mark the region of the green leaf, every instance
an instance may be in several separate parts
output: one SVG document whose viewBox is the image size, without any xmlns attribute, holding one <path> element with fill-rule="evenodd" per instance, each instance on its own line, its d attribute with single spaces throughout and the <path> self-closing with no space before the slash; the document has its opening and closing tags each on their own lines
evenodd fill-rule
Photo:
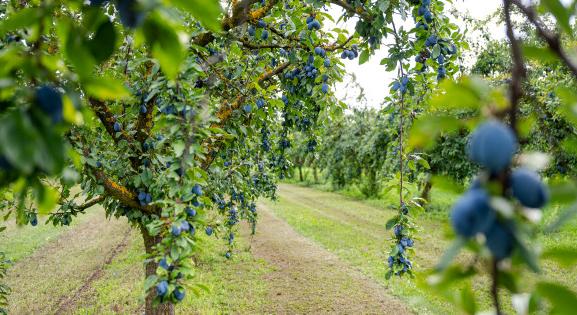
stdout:
<svg viewBox="0 0 577 315">
<path fill-rule="evenodd" d="M 81 34 L 80 30 L 76 28 L 72 28 L 70 33 L 67 38 L 66 43 L 65 50 L 67 58 L 74 67 L 75 72 L 82 78 L 85 78 L 90 76 L 94 69 L 95 64 L 95 60 L 87 45 L 85 43 L 85 38 Z"/>
<path fill-rule="evenodd" d="M 555 283 L 547 282 L 539 282 L 536 287 L 537 292 L 543 297 L 549 301 L 552 307 L 551 313 L 564 315 L 562 314 L 570 315 L 575 314 L 575 307 L 577 304 L 577 297 L 574 292 L 567 288 L 561 285 Z"/>
<path fill-rule="evenodd" d="M 441 271 L 445 270 L 449 265 L 451 262 L 457 255 L 467 242 L 467 240 L 461 237 L 459 237 L 455 239 L 451 245 L 445 252 L 441 258 L 440 262 L 436 265 L 436 270 Z"/>
<path fill-rule="evenodd" d="M 538 264 L 538 261 L 536 256 L 531 249 L 528 248 L 518 235 L 516 236 L 520 255 L 523 259 L 523 260 L 532 271 L 536 273 L 540 272 L 540 268 Z"/>
<path fill-rule="evenodd" d="M 23 112 L 13 112 L 3 117 L 0 121 L 0 150 L 5 156 L 9 162 L 24 173 L 31 173 L 34 167 L 34 155 L 35 149 L 39 136 L 37 131 L 26 114 Z"/>
<path fill-rule="evenodd" d="M 451 80 L 445 80 L 440 85 L 440 92 L 433 96 L 431 100 L 430 107 L 435 110 L 456 109 L 478 109 L 482 104 L 482 100 L 486 97 L 490 90 L 489 86 L 484 81 L 474 77 L 464 77 L 458 83 Z"/>
<path fill-rule="evenodd" d="M 92 77 L 82 82 L 85 89 L 88 94 L 93 97 L 102 100 L 113 100 L 124 99 L 130 97 L 130 93 L 120 81 L 113 78 L 108 77 L 96 78 Z"/>
<path fill-rule="evenodd" d="M 221 27 L 219 16 L 220 16 L 222 9 L 220 5 L 218 0 L 170 0 L 173 4 L 189 12 L 197 19 L 207 28 L 212 31 L 220 31 Z"/>
<path fill-rule="evenodd" d="M 41 16 L 41 9 L 37 8 L 26 8 L 19 11 L 11 15 L 0 23 L 0 36 L 4 36 L 8 32 L 13 31 L 30 26 L 31 25 L 38 22 L 38 20 Z"/>
<path fill-rule="evenodd" d="M 560 0 L 542 0 L 541 3 L 545 8 L 549 12 L 554 15 L 558 23 L 564 31 L 567 34 L 571 36 L 572 32 L 570 22 L 570 11 L 564 7 Z"/>
<path fill-rule="evenodd" d="M 462 123 L 454 116 L 447 116 L 430 114 L 419 117 L 415 122 L 411 128 L 409 141 L 409 146 L 413 148 L 429 148 L 434 145 L 437 137 L 442 133 L 448 133 L 456 131 Z"/>
<path fill-rule="evenodd" d="M 144 286 L 144 290 L 147 291 L 152 287 L 155 285 L 158 280 L 158 279 L 157 275 L 149 275 L 145 281 Z"/>
<path fill-rule="evenodd" d="M 102 23 L 100 24 L 94 35 L 92 39 L 88 40 L 87 45 L 91 51 L 92 55 L 97 63 L 101 63 L 109 58 L 113 54 L 116 44 L 116 31 L 112 22 L 107 19 Z"/>
<path fill-rule="evenodd" d="M 565 209 L 558 218 L 544 229 L 544 233 L 549 233 L 553 232 L 558 231 L 561 226 L 571 219 L 576 215 L 577 215 L 577 204 L 572 204 L 572 205 Z"/>
<path fill-rule="evenodd" d="M 369 56 L 369 51 L 366 49 L 361 52 L 359 59 L 359 64 L 364 64 L 367 60 L 368 62 Z"/>
<path fill-rule="evenodd" d="M 143 26 L 143 31 L 147 42 L 151 49 L 153 55 L 159 62 L 162 70 L 169 79 L 176 79 L 181 65 L 184 60 L 185 55 L 183 47 L 174 28 L 170 26 L 164 21 L 157 17 L 153 18 L 147 19 Z"/>
<path fill-rule="evenodd" d="M 556 56 L 550 49 L 542 47 L 532 46 L 523 46 L 523 54 L 529 59 L 542 62 L 554 62 L 557 58 Z"/>
<path fill-rule="evenodd" d="M 567 247 L 553 247 L 555 248 L 550 248 L 546 250 L 542 253 L 542 258 L 551 260 L 555 261 L 561 265 L 565 267 L 569 267 L 573 265 L 577 262 L 577 251 L 575 248 Z"/>
<path fill-rule="evenodd" d="M 398 216 L 396 216 L 387 221 L 386 225 L 386 229 L 389 230 L 395 226 L 393 225 L 396 225 L 398 221 Z"/>
<path fill-rule="evenodd" d="M 435 59 L 439 56 L 441 52 L 441 48 L 439 44 L 435 44 L 433 48 L 432 54 L 432 58 Z"/>
<path fill-rule="evenodd" d="M 48 186 L 42 186 L 39 192 L 37 200 L 38 200 L 38 210 L 39 214 L 47 214 L 51 212 L 55 207 L 59 199 L 59 192 L 55 188 Z"/>
<path fill-rule="evenodd" d="M 476 314 L 477 310 L 477 307 L 474 294 L 472 289 L 470 283 L 468 283 L 461 289 L 460 302 L 462 303 L 460 303 L 464 311 L 468 314 Z"/>
<path fill-rule="evenodd" d="M 570 203 L 575 201 L 577 197 L 577 186 L 573 181 L 569 180 L 550 180 L 549 185 L 550 197 L 551 203 L 556 204 L 565 204 Z M 577 142 L 575 144 L 577 147 Z"/>
</svg>

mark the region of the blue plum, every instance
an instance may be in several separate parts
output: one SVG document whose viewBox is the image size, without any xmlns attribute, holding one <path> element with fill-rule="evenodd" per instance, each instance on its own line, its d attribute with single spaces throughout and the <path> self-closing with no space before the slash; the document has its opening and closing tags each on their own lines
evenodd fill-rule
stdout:
<svg viewBox="0 0 577 315">
<path fill-rule="evenodd" d="M 213 232 L 213 228 L 209 226 L 205 228 L 205 233 L 209 236 L 211 236 Z"/>
<path fill-rule="evenodd" d="M 173 293 L 176 300 L 181 301 L 184 299 L 185 295 L 185 290 L 183 288 L 179 287 L 177 287 L 174 291 Z"/>
<path fill-rule="evenodd" d="M 50 117 L 53 123 L 60 123 L 63 119 L 63 106 L 62 97 L 59 91 L 54 88 L 46 85 L 41 87 L 36 90 L 36 102 L 40 109 Z"/>
<path fill-rule="evenodd" d="M 180 226 L 179 226 L 175 224 L 173 224 L 171 228 L 171 232 L 173 236 L 177 237 L 180 236 L 181 232 L 181 230 Z"/>
<path fill-rule="evenodd" d="M 159 262 L 159 266 L 164 269 L 167 270 L 169 270 L 170 267 L 168 263 L 167 264 L 167 260 L 166 258 L 162 258 Z"/>
<path fill-rule="evenodd" d="M 260 109 L 264 107 L 265 105 L 265 101 L 262 99 L 257 99 L 256 103 L 257 107 L 258 108 Z"/>
<path fill-rule="evenodd" d="M 189 231 L 191 227 L 189 223 L 187 221 L 183 221 L 180 226 L 180 230 L 184 232 L 185 232 Z"/>
<path fill-rule="evenodd" d="M 166 295 L 168 290 L 168 282 L 165 280 L 162 281 L 156 285 L 156 289 L 157 295 L 162 297 Z"/>
<path fill-rule="evenodd" d="M 516 244 L 516 240 L 514 234 L 509 226 L 497 221 L 495 221 L 485 233 L 486 239 L 486 244 L 492 254 L 497 260 L 501 260 L 506 258 L 510 256 L 514 249 Z"/>
<path fill-rule="evenodd" d="M 507 126 L 502 123 L 495 120 L 490 120 L 477 128 L 470 138 L 468 148 L 468 153 L 471 160 L 479 164 L 494 173 L 504 170 L 510 163 L 516 151 L 518 146 L 516 138 L 512 130 Z"/>
<path fill-rule="evenodd" d="M 113 126 L 114 131 L 116 132 L 120 132 L 122 128 L 121 124 L 117 122 L 115 122 Z"/>
<path fill-rule="evenodd" d="M 457 234 L 466 237 L 471 237 L 487 229 L 495 219 L 495 213 L 489 204 L 489 195 L 482 189 L 473 189 L 464 194 L 453 207 L 451 214 L 451 222 L 453 227 Z"/>
<path fill-rule="evenodd" d="M 427 47 L 434 46 L 436 43 L 437 45 L 438 40 L 436 36 L 437 35 L 431 35 L 426 39 L 425 44 Z"/>
<path fill-rule="evenodd" d="M 191 217 L 195 217 L 197 213 L 196 210 L 189 207 L 186 207 L 185 211 L 187 215 Z"/>
<path fill-rule="evenodd" d="M 117 9 L 120 16 L 121 23 L 126 27 L 130 28 L 134 28 L 140 25 L 144 19 L 145 15 L 141 8 L 140 8 L 137 0 L 117 0 Z"/>
<path fill-rule="evenodd" d="M 523 206 L 531 208 L 541 208 L 547 203 L 549 194 L 547 189 L 536 172 L 523 168 L 515 169 L 511 176 L 511 186 L 513 195 Z"/>
<path fill-rule="evenodd" d="M 195 184 L 192 189 L 191 192 L 197 195 L 198 196 L 202 196 L 203 194 L 202 188 L 199 184 Z"/>
</svg>

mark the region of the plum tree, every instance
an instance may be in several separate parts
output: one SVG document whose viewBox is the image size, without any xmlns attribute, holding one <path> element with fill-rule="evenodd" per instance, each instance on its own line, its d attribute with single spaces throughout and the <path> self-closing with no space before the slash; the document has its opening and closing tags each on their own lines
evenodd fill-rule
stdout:
<svg viewBox="0 0 577 315">
<path fill-rule="evenodd" d="M 0 125 L 1 187 L 8 187 L 15 198 L 5 209 L 21 224 L 36 222 L 32 215 L 48 215 L 48 221 L 56 225 L 69 225 L 72 219 L 96 204 L 102 204 L 108 216 L 124 217 L 142 233 L 146 253 L 146 314 L 165 314 L 174 312 L 174 304 L 184 297 L 184 285 L 194 287 L 192 254 L 197 250 L 195 229 L 204 228 L 206 234 L 224 235 L 228 247 L 225 257 L 233 259 L 234 232 L 240 220 L 247 220 L 254 227 L 257 216 L 255 201 L 259 196 L 274 196 L 276 179 L 284 177 L 289 165 L 285 152 L 291 145 L 291 132 L 305 128 L 310 130 L 322 123 L 318 117 L 340 110 L 342 104 L 334 101 L 328 82 L 338 81 L 343 73 L 342 64 L 335 57 L 346 49 L 351 60 L 369 45 L 366 38 L 353 36 L 340 29 L 322 31 L 321 24 L 327 17 L 319 13 L 322 3 L 307 4 L 300 1 L 228 1 L 223 12 L 217 0 L 203 2 L 167 1 L 150 6 L 138 0 L 108 1 L 50 1 L 45 6 L 30 2 L 2 3 L 6 18 L 0 22 L 0 37 L 21 36 L 22 41 L 2 41 L 0 79 L 10 83 L 2 94 Z M 351 9 L 346 3 L 334 2 L 344 8 L 347 18 L 359 15 L 372 20 L 385 13 Z M 30 210 L 17 206 L 29 196 L 38 198 L 40 208 Z M 71 188 L 79 184 L 86 201 L 82 204 Z M 59 178 L 60 182 L 44 181 L 46 177 Z M 321 48 L 321 55 L 314 55 L 315 46 Z"/>
</svg>

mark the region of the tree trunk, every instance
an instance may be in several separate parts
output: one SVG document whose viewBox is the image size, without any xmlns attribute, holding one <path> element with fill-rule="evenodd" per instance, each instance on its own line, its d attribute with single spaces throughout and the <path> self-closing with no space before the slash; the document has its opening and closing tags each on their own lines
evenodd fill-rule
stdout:
<svg viewBox="0 0 577 315">
<path fill-rule="evenodd" d="M 430 202 L 430 194 L 432 187 L 432 175 L 429 173 L 426 178 L 425 180 L 425 184 L 421 193 L 421 198 L 427 201 L 428 202 Z"/>
<path fill-rule="evenodd" d="M 299 165 L 298 167 L 299 173 L 299 178 L 300 182 L 303 182 L 304 181 L 303 176 L 302 170 L 302 166 Z"/>
<path fill-rule="evenodd" d="M 146 297 L 145 306 L 145 315 L 174 315 L 174 304 L 169 302 L 153 306 L 153 301 L 156 296 L 156 292 L 154 288 L 152 288 Z M 154 246 L 161 241 L 161 237 L 157 236 L 151 236 L 148 232 L 144 226 L 141 226 L 141 231 L 143 238 L 144 242 L 145 250 L 147 254 L 152 254 Z M 159 264 L 153 261 L 149 261 L 145 267 L 145 280 L 148 276 L 156 274 L 156 270 Z"/>
<path fill-rule="evenodd" d="M 315 183 L 318 183 L 318 179 L 317 168 L 316 166 L 314 167 L 313 168 L 313 174 Z"/>
</svg>

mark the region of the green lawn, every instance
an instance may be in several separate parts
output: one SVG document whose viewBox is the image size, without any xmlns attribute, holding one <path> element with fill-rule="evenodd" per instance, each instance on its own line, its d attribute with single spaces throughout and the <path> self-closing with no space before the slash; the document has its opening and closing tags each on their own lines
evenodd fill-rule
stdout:
<svg viewBox="0 0 577 315">
<path fill-rule="evenodd" d="M 396 211 L 386 206 L 396 204 L 394 194 L 378 200 L 360 200 L 353 189 L 340 194 L 323 191 L 328 187 L 322 186 L 314 189 L 290 185 L 280 185 L 278 202 L 265 201 L 265 204 L 274 210 L 275 214 L 287 221 L 300 233 L 314 240 L 389 288 L 392 292 L 410 304 L 417 313 L 445 314 L 455 312 L 454 307 L 446 303 L 444 299 L 422 285 L 423 275 L 414 280 L 402 279 L 385 280 L 386 267 L 385 265 L 391 232 L 385 230 L 384 225 L 387 220 L 394 215 Z M 458 196 L 448 192 L 433 190 L 433 209 L 446 209 L 422 214 L 416 219 L 420 228 L 419 238 L 415 247 L 417 254 L 415 261 L 418 265 L 416 270 L 423 272 L 433 267 L 449 244 L 445 236 L 449 230 L 448 223 L 448 210 Z M 561 232 L 538 237 L 544 248 L 551 246 L 565 246 L 577 249 L 577 222 L 571 221 Z M 557 280 L 577 291 L 577 268 L 562 269 L 555 263 L 543 261 L 542 267 L 543 271 L 542 277 Z M 481 297 L 479 303 L 484 310 L 490 308 L 489 279 L 485 277 L 476 277 L 472 284 Z M 545 222 L 550 221 L 557 208 L 546 209 Z M 458 257 L 458 262 L 468 262 L 471 258 L 465 254 Z M 511 311 L 509 295 L 502 298 L 507 305 L 505 309 Z M 537 276 L 531 276 L 526 283 L 531 284 Z"/>
<path fill-rule="evenodd" d="M 70 227 L 58 228 L 41 224 L 37 227 L 23 227 L 9 226 L 0 239 L 0 245 L 15 262 L 6 280 L 13 290 L 10 300 L 10 311 L 15 314 L 28 313 L 42 314 L 58 312 L 81 314 L 142 313 L 143 293 L 142 241 L 138 232 L 130 229 L 124 220 L 108 220 L 101 209 L 96 208 L 81 216 Z M 394 194 L 378 200 L 360 200 L 355 190 L 347 191 L 347 195 L 291 185 L 283 184 L 279 186 L 279 200 L 275 202 L 265 200 L 260 201 L 280 218 L 286 221 L 299 233 L 316 242 L 383 286 L 392 294 L 400 298 L 418 314 L 453 314 L 457 311 L 442 298 L 419 283 L 424 277 L 420 275 L 414 281 L 409 278 L 385 280 L 387 252 L 389 248 L 391 231 L 385 231 L 384 224 L 396 211 L 388 206 L 396 204 Z M 202 235 L 203 251 L 198 254 L 198 272 L 195 281 L 207 285 L 210 290 L 195 297 L 189 289 L 184 302 L 177 307 L 177 313 L 221 314 L 226 313 L 254 314 L 266 312 L 268 284 L 264 279 L 274 270 L 268 263 L 253 256 L 248 249 L 249 241 L 245 230 L 238 238 L 238 250 L 231 261 L 222 257 L 226 249 L 222 240 Z M 435 190 L 433 194 L 435 211 L 425 213 L 417 218 L 420 229 L 419 238 L 416 243 L 416 270 L 424 272 L 436 264 L 449 243 L 444 237 L 448 230 L 447 211 L 457 195 Z M 559 233 L 539 236 L 539 240 L 543 247 L 558 246 L 577 247 L 577 223 L 573 221 Z M 577 268 L 563 269 L 551 262 L 543 262 L 543 277 L 551 278 L 577 290 Z M 488 278 L 476 277 L 473 285 L 481 297 L 479 303 L 483 309 L 489 309 Z M 110 264 L 103 263 L 117 244 L 123 245 Z M 545 209 L 545 221 L 551 221 L 558 209 Z M 471 257 L 462 254 L 457 261 L 466 263 Z M 537 276 L 526 277 L 529 285 Z M 503 300 L 510 306 L 509 297 L 504 296 Z M 87 281 L 98 270 L 97 276 Z"/>
<path fill-rule="evenodd" d="M 65 313 L 86 314 L 141 313 L 144 299 L 143 286 L 143 244 L 138 231 L 130 229 L 124 220 L 106 220 L 102 209 L 94 209 L 78 219 L 70 227 L 58 228 L 41 224 L 36 227 L 23 227 L 9 226 L 0 239 L 0 245 L 15 262 L 6 279 L 13 291 L 9 298 L 9 312 L 16 314 L 42 314 Z M 248 250 L 248 238 L 237 236 L 237 249 L 233 259 L 228 260 L 223 256 L 226 249 L 224 240 L 208 237 L 203 233 L 201 237 L 204 250 L 198 254 L 198 272 L 195 280 L 209 287 L 209 292 L 201 292 L 197 297 L 189 290 L 185 299 L 176 309 L 179 314 L 208 314 L 237 313 L 252 314 L 262 309 L 267 290 L 267 284 L 262 277 L 273 270 L 264 261 L 254 258 Z M 124 240 L 126 241 L 119 254 L 109 264 L 103 263 L 111 250 Z M 86 281 L 97 272 L 93 281 Z"/>
</svg>

